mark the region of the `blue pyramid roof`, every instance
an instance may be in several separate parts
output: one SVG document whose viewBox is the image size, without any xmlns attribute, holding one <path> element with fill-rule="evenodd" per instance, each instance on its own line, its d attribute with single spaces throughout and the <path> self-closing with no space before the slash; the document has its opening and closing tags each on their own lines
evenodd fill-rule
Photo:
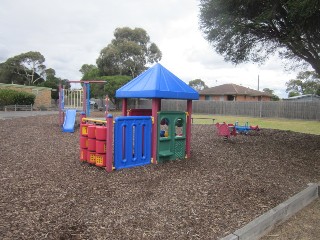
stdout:
<svg viewBox="0 0 320 240">
<path fill-rule="evenodd" d="M 199 96 L 198 92 L 189 86 L 161 65 L 158 63 L 147 70 L 120 88 L 116 92 L 116 98 L 153 98 L 176 99 L 181 99 L 198 100 Z"/>
</svg>

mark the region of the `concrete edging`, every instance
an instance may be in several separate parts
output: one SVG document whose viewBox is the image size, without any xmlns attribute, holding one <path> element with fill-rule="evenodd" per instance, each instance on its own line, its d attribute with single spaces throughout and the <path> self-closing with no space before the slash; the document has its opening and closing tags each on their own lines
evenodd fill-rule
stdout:
<svg viewBox="0 0 320 240">
<path fill-rule="evenodd" d="M 265 213 L 259 217 L 250 222 L 242 228 L 237 230 L 233 233 L 219 240 L 244 240 L 248 239 L 252 240 L 259 239 L 273 229 L 277 225 L 285 221 L 300 210 L 302 209 L 319 197 L 320 191 L 320 183 L 316 184 L 309 184 L 309 187 L 308 187 L 279 205 Z"/>
</svg>

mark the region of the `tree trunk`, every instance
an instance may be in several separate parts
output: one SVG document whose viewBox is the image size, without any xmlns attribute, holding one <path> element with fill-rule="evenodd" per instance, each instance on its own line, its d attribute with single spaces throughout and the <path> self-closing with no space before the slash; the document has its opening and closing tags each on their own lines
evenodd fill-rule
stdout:
<svg viewBox="0 0 320 240">
<path fill-rule="evenodd" d="M 311 62 L 310 60 L 310 63 L 313 68 L 319 77 L 320 75 L 320 60 L 318 61 L 313 61 Z"/>
</svg>

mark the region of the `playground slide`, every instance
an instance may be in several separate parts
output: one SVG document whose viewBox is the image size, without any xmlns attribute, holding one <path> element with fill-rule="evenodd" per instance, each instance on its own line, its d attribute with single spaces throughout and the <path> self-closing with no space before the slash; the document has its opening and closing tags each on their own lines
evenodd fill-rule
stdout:
<svg viewBox="0 0 320 240">
<path fill-rule="evenodd" d="M 74 129 L 76 117 L 76 110 L 74 109 L 70 109 L 66 110 L 65 116 L 64 123 L 62 127 L 62 131 L 65 132 L 74 132 Z"/>
</svg>

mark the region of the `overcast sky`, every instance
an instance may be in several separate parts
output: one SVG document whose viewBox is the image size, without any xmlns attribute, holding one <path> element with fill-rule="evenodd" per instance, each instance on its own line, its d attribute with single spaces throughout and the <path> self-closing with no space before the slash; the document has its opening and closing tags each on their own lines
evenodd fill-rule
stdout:
<svg viewBox="0 0 320 240">
<path fill-rule="evenodd" d="M 113 32 L 118 27 L 139 27 L 145 29 L 154 43 L 159 47 L 163 55 L 161 64 L 185 82 L 199 78 L 203 80 L 210 87 L 228 83 L 233 83 L 254 89 L 258 88 L 258 74 L 260 81 L 260 90 L 267 88 L 273 89 L 280 98 L 287 97 L 285 82 L 296 77 L 297 72 L 285 72 L 283 62 L 275 56 L 261 66 L 253 64 L 243 64 L 235 66 L 226 62 L 211 48 L 199 29 L 199 0 L 193 0 L 61 0 L 1 0 L 0 13 L 0 62 L 19 54 L 30 51 L 38 51 L 46 58 L 45 65 L 56 70 L 56 76 L 65 79 L 78 80 L 82 77 L 79 70 L 83 64 L 95 64 L 101 50 L 109 44 L 114 37 Z"/>
</svg>

